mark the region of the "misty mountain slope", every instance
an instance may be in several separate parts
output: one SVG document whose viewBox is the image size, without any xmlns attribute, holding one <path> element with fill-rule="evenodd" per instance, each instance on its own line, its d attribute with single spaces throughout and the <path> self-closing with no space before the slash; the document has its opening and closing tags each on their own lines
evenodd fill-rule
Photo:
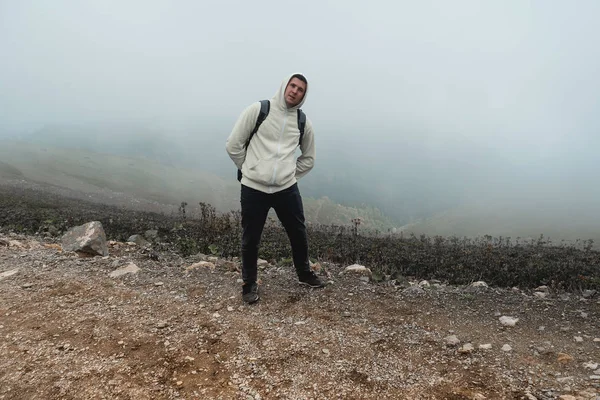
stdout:
<svg viewBox="0 0 600 400">
<path fill-rule="evenodd" d="M 5 142 L 0 151 L 0 156 L 5 164 L 20 171 L 25 179 L 92 193 L 101 188 L 133 194 L 146 199 L 164 203 L 175 204 L 185 201 L 189 203 L 203 201 L 214 205 L 221 209 L 227 210 L 237 207 L 231 195 L 234 185 L 229 185 L 219 178 L 199 171 L 191 171 L 168 166 L 147 159 L 95 153 L 87 151 L 62 148 L 44 147 L 23 142 Z"/>
<path fill-rule="evenodd" d="M 473 202 L 403 226 L 399 229 L 406 233 L 447 236 L 472 237 L 487 235 L 495 237 L 510 237 L 514 242 L 518 237 L 522 240 L 538 239 L 542 235 L 557 245 L 563 240 L 570 242 L 593 239 L 596 246 L 600 245 L 600 216 L 593 213 L 589 207 L 575 207 L 573 203 L 555 204 L 549 202 L 527 203 L 491 201 L 482 203 Z"/>
<path fill-rule="evenodd" d="M 171 166 L 147 158 L 127 157 L 111 154 L 99 154 L 91 151 L 52 147 L 24 142 L 6 141 L 0 149 L 0 177 L 29 180 L 88 193 L 95 193 L 102 189 L 107 189 L 166 204 L 177 205 L 186 202 L 190 211 L 195 211 L 199 202 L 209 203 L 222 212 L 239 209 L 239 184 L 232 173 L 230 181 L 209 173 Z M 364 226 L 371 229 L 386 230 L 392 228 L 392 224 L 378 209 L 371 207 L 348 207 L 333 202 L 326 198 L 317 200 L 305 195 L 305 205 L 307 221 L 320 224 L 350 225 L 352 218 L 361 217 L 364 221 Z"/>
</svg>

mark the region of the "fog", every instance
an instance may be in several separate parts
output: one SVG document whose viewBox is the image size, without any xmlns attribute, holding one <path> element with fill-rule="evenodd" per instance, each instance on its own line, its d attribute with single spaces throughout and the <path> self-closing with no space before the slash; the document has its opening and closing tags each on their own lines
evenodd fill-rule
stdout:
<svg viewBox="0 0 600 400">
<path fill-rule="evenodd" d="M 400 1 L 390 2 L 322 1 L 288 2 L 206 1 L 0 1 L 0 138 L 52 135 L 58 130 L 89 132 L 125 143 L 127 134 L 147 135 L 147 140 L 169 140 L 179 152 L 173 160 L 227 177 L 235 169 L 225 153 L 224 143 L 239 113 L 252 102 L 272 96 L 287 73 L 302 71 L 309 80 L 310 90 L 304 109 L 315 127 L 317 148 L 316 167 L 303 183 L 306 196 L 326 196 L 346 204 L 374 204 L 401 224 L 466 209 L 501 212 L 527 223 L 527 217 L 538 211 L 532 223 L 538 231 L 551 215 L 555 226 L 587 233 L 600 231 L 600 191 L 598 183 L 600 136 L 600 28 L 596 22 L 600 9 L 598 1 L 559 2 L 553 1 Z"/>
</svg>

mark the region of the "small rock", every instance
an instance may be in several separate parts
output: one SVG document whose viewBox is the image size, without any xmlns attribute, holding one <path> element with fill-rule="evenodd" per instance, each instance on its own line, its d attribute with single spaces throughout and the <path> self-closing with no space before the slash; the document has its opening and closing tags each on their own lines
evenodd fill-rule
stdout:
<svg viewBox="0 0 600 400">
<path fill-rule="evenodd" d="M 422 295 L 426 293 L 424 289 L 423 289 L 417 285 L 413 285 L 415 286 L 411 286 L 403 290 L 402 293 L 408 295 L 413 296 L 417 296 Z"/>
<path fill-rule="evenodd" d="M 492 344 L 481 344 L 483 345 L 479 345 L 479 349 L 485 350 L 489 350 L 492 349 Z"/>
<path fill-rule="evenodd" d="M 588 378 L 591 380 L 600 380 L 600 375 L 592 375 Z"/>
<path fill-rule="evenodd" d="M 574 337 L 574 339 L 575 341 L 580 343 L 584 341 L 582 337 L 581 336 L 578 336 Z"/>
<path fill-rule="evenodd" d="M 364 266 L 357 264 L 352 264 L 354 265 L 347 266 L 341 274 L 349 274 L 362 275 L 370 277 L 372 277 L 372 273 L 370 269 Z"/>
<path fill-rule="evenodd" d="M 474 287 L 482 287 L 487 288 L 488 286 L 486 282 L 482 281 L 476 281 L 478 282 L 474 282 L 469 286 Z"/>
<path fill-rule="evenodd" d="M 188 271 L 203 267 L 212 270 L 214 270 L 216 267 L 214 263 L 206 261 L 201 261 L 197 263 L 195 263 L 185 268 L 186 271 Z"/>
<path fill-rule="evenodd" d="M 534 297 L 542 299 L 544 299 L 546 298 L 548 294 L 545 292 L 534 292 Z"/>
<path fill-rule="evenodd" d="M 156 282 L 154 285 L 158 287 L 162 286 L 165 284 L 162 282 Z"/>
<path fill-rule="evenodd" d="M 557 360 L 559 363 L 566 364 L 574 361 L 574 358 L 568 354 L 564 353 L 559 353 L 557 357 Z"/>
<path fill-rule="evenodd" d="M 585 290 L 582 295 L 583 298 L 588 299 L 589 299 L 595 296 L 597 292 L 596 290 Z"/>
<path fill-rule="evenodd" d="M 459 348 L 458 352 L 464 354 L 468 354 L 473 352 L 474 350 L 474 348 L 472 344 L 470 343 L 468 343 Z"/>
<path fill-rule="evenodd" d="M 329 353 L 331 352 L 327 349 L 326 348 L 322 349 L 322 352 L 327 355 L 331 354 Z"/>
<path fill-rule="evenodd" d="M 543 285 L 545 286 L 540 286 L 535 289 L 536 292 L 548 292 L 549 290 L 548 286 L 547 286 Z"/>
<path fill-rule="evenodd" d="M 599 364 L 597 363 L 592 362 L 588 362 L 583 364 L 584 368 L 588 369 L 595 370 L 598 368 Z"/>
<path fill-rule="evenodd" d="M 234 311 L 234 307 L 230 306 L 228 306 L 227 309 L 229 312 L 233 312 Z"/>
<path fill-rule="evenodd" d="M 593 342 L 598 343 L 600 342 L 600 338 L 594 338 Z"/>
<path fill-rule="evenodd" d="M 257 266 L 260 267 L 262 266 L 265 267 L 269 265 L 268 261 L 259 258 L 257 261 Z"/>
<path fill-rule="evenodd" d="M 133 263 L 130 263 L 126 266 L 118 269 L 114 271 L 109 274 L 110 277 L 113 278 L 119 277 L 126 274 L 137 274 L 140 270 L 138 266 Z"/>
<path fill-rule="evenodd" d="M 562 395 L 557 398 L 560 400 L 576 400 L 578 399 L 574 396 L 570 395 Z"/>
<path fill-rule="evenodd" d="M 508 352 L 512 351 L 512 347 L 510 345 L 506 344 L 502 346 L 502 351 L 507 352 Z"/>
<path fill-rule="evenodd" d="M 417 284 L 421 287 L 428 287 L 432 286 L 430 284 L 427 280 L 423 280 Z"/>
<path fill-rule="evenodd" d="M 127 240 L 127 242 L 134 243 L 139 246 L 142 247 L 143 247 L 150 244 L 149 243 L 143 236 L 135 234 L 137 235 L 135 235 L 130 236 Z"/>
<path fill-rule="evenodd" d="M 499 318 L 500 322 L 503 326 L 515 326 L 519 319 L 517 318 L 507 316 L 503 316 Z"/>
<path fill-rule="evenodd" d="M 164 321 L 162 321 L 158 323 L 157 326 L 158 329 L 163 329 L 167 327 L 168 325 L 168 323 Z"/>
<path fill-rule="evenodd" d="M 186 356 L 185 359 L 187 361 L 194 361 L 195 359 L 195 358 L 190 356 Z"/>
<path fill-rule="evenodd" d="M 24 284 L 21 287 L 25 289 L 27 289 L 33 287 L 34 285 L 35 284 L 29 282 Z"/>
<path fill-rule="evenodd" d="M 0 273 L 0 280 L 1 280 L 14 275 L 18 273 L 19 272 L 19 268 L 15 268 L 17 269 L 14 269 Z"/>
<path fill-rule="evenodd" d="M 105 233 L 101 223 L 98 221 L 94 221 L 83 225 L 72 228 L 62 237 L 61 241 L 62 247 L 64 251 L 74 251 L 80 253 L 85 253 L 93 255 L 108 256 L 108 248 Z"/>
<path fill-rule="evenodd" d="M 344 312 L 343 311 L 342 316 L 348 318 L 346 317 L 351 317 L 351 313 L 349 312 Z"/>
<path fill-rule="evenodd" d="M 460 342 L 456 335 L 450 335 L 452 336 L 447 336 L 444 340 L 447 346 L 455 346 L 459 344 Z"/>
</svg>

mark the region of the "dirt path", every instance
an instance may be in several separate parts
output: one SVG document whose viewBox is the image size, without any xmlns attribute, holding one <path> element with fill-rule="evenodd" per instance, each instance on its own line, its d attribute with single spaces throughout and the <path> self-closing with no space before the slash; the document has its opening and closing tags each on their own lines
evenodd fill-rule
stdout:
<svg viewBox="0 0 600 400">
<path fill-rule="evenodd" d="M 203 258 L 199 256 L 184 259 L 164 253 L 158 261 L 149 260 L 137 247 L 113 243 L 108 257 L 81 258 L 29 237 L 8 237 L 12 245 L 0 245 L 0 293 L 0 399 L 432 399 L 554 399 L 571 394 L 576 399 L 599 399 L 600 379 L 595 363 L 600 363 L 600 303 L 597 297 L 583 299 L 578 295 L 549 293 L 545 299 L 517 290 L 490 289 L 474 293 L 443 285 L 425 288 L 423 294 L 408 292 L 394 285 L 366 283 L 351 275 L 338 275 L 343 268 L 329 265 L 326 271 L 335 283 L 321 291 L 298 287 L 291 268 L 269 266 L 261 272 L 261 301 L 253 306 L 242 305 L 236 264 L 214 259 L 215 265 L 186 269 Z M 141 269 L 137 274 L 111 278 L 109 273 L 132 262 Z M 501 315 L 520 319 L 514 327 L 505 327 L 498 321 Z M 446 337 L 455 335 L 461 343 L 449 346 Z"/>
</svg>

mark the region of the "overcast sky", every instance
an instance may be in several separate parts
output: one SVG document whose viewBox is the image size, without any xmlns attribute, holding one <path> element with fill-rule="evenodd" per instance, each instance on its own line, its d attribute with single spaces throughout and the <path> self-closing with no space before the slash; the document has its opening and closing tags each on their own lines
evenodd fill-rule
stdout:
<svg viewBox="0 0 600 400">
<path fill-rule="evenodd" d="M 258 1 L 75 1 L 0 0 L 0 134 L 13 134 L 37 129 L 47 124 L 138 122 L 158 127 L 191 126 L 199 121 L 214 126 L 214 131 L 190 132 L 186 134 L 216 135 L 222 144 L 239 113 L 251 102 L 272 96 L 288 72 L 305 72 L 311 87 L 305 108 L 318 134 L 319 157 L 325 157 L 342 141 L 345 151 L 376 160 L 379 155 L 393 156 L 396 146 L 408 146 L 435 154 L 461 149 L 460 157 L 484 149 L 515 165 L 560 166 L 574 176 L 600 169 L 596 152 L 600 145 L 600 33 L 598 1 L 455 0 L 451 1 Z"/>
</svg>

